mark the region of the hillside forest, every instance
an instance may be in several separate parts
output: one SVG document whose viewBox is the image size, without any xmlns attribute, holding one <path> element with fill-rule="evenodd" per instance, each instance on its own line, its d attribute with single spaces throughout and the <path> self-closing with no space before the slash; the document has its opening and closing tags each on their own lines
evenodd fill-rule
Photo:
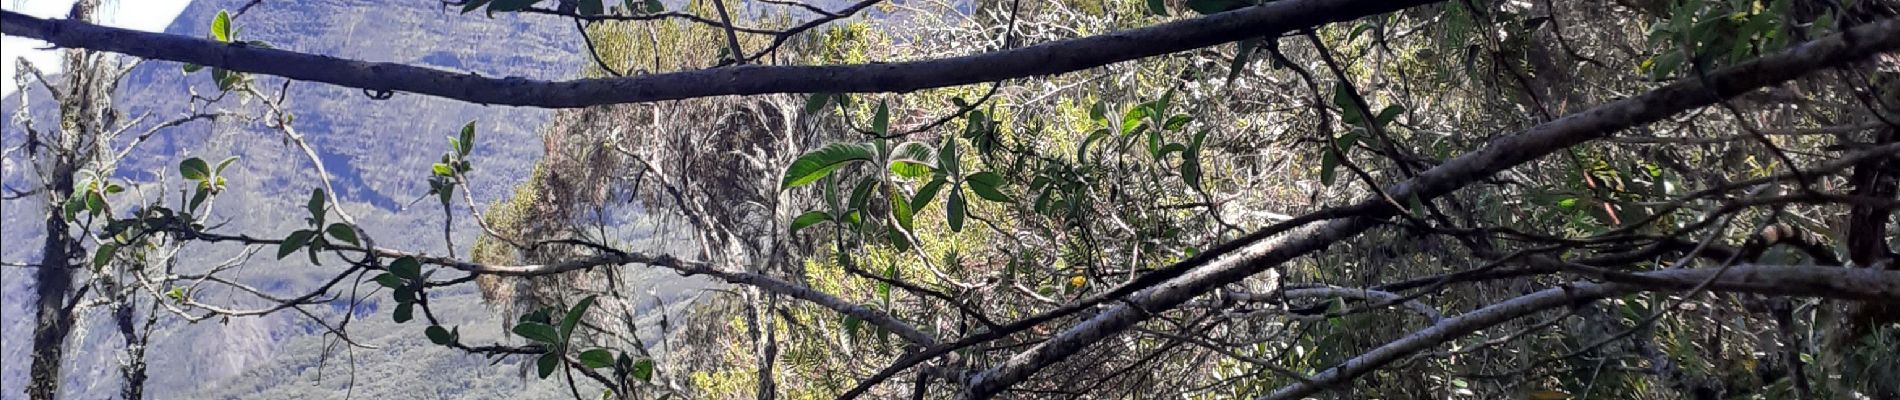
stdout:
<svg viewBox="0 0 1900 400">
<path fill-rule="evenodd" d="M 67 15 L 47 18 L 0 10 L 0 32 L 59 49 L 57 74 L 19 58 L 0 138 L 2 398 L 1099 399 L 1900 399 L 1900 3 L 1893 0 L 198 0 L 164 33 L 100 25 L 105 0 L 76 0 Z"/>
</svg>

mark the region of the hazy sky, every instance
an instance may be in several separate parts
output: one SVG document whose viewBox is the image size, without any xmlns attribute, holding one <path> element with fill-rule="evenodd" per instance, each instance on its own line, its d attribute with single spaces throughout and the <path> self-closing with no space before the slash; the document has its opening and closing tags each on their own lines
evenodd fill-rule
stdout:
<svg viewBox="0 0 1900 400">
<path fill-rule="evenodd" d="M 105 0 L 105 6 L 100 14 L 101 20 L 107 25 L 147 31 L 161 31 L 171 23 L 188 4 L 190 0 Z M 13 80 L 17 58 L 25 57 L 43 71 L 50 74 L 59 71 L 59 65 L 55 51 L 37 50 L 45 46 L 44 42 L 29 40 L 8 36 L 0 40 L 0 55 L 4 55 L 0 68 L 0 94 L 10 94 L 16 88 Z M 0 8 L 40 17 L 63 17 L 74 0 L 0 0 Z"/>
</svg>

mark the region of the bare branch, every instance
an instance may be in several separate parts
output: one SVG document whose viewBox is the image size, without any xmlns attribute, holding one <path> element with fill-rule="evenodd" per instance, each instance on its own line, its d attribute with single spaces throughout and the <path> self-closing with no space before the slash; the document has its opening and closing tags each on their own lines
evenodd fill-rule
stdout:
<svg viewBox="0 0 1900 400">
<path fill-rule="evenodd" d="M 617 78 L 542 81 L 519 78 L 492 78 L 404 64 L 367 62 L 176 35 L 133 31 L 61 19 L 43 19 L 8 11 L 0 12 L 0 33 L 46 41 L 60 47 L 91 49 L 338 85 L 375 91 L 402 91 L 488 104 L 559 108 L 717 96 L 778 93 L 900 92 L 1071 72 L 1119 62 L 1205 47 L 1437 2 L 1432 0 L 1286 0 L 1221 14 L 1095 36 L 960 57 L 885 64 L 812 66 L 742 66 Z"/>
</svg>

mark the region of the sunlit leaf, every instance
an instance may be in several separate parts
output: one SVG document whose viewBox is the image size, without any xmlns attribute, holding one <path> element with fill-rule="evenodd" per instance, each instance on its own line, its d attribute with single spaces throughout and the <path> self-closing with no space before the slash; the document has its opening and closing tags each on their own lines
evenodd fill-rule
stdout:
<svg viewBox="0 0 1900 400">
<path fill-rule="evenodd" d="M 461 130 L 459 140 L 456 141 L 457 146 L 457 150 L 461 156 L 466 156 L 472 152 L 475 132 L 475 121 L 471 120 Z"/>
<path fill-rule="evenodd" d="M 892 205 L 892 214 L 899 226 L 906 230 L 913 230 L 914 212 L 909 203 L 903 196 L 893 194 L 890 198 Z"/>
<path fill-rule="evenodd" d="M 900 144 L 895 148 L 888 169 L 897 175 L 909 178 L 920 178 L 931 174 L 936 150 L 921 142 L 911 141 Z"/>
<path fill-rule="evenodd" d="M 818 150 L 804 154 L 794 161 L 784 174 L 781 184 L 781 189 L 800 186 L 811 183 L 823 178 L 839 168 L 853 162 L 874 160 L 875 150 L 862 144 L 834 143 Z"/>
<path fill-rule="evenodd" d="M 212 22 L 210 29 L 210 33 L 215 40 L 228 43 L 232 41 L 231 21 L 229 13 L 221 9 Z"/>
</svg>

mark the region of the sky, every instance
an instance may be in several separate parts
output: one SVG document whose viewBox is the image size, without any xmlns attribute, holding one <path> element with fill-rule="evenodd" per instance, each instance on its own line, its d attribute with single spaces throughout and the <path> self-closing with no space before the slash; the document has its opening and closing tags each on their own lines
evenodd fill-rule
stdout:
<svg viewBox="0 0 1900 400">
<path fill-rule="evenodd" d="M 101 22 L 107 25 L 145 31 L 162 31 L 182 12 L 191 0 L 106 0 L 100 15 Z M 0 39 L 0 54 L 4 60 L 0 67 L 0 95 L 9 94 L 15 90 L 14 77 L 17 58 L 24 57 L 45 73 L 52 74 L 60 70 L 56 51 L 41 50 L 47 43 L 33 40 L 7 36 Z M 0 0 L 0 9 L 18 12 L 39 17 L 63 17 L 75 0 Z"/>
</svg>

